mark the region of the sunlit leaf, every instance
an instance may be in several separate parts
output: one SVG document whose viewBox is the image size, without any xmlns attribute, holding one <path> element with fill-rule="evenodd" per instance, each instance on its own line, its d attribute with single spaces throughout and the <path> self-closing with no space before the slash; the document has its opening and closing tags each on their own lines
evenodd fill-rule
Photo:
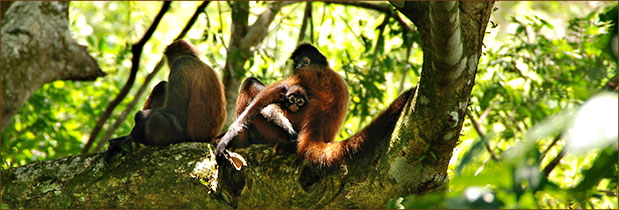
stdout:
<svg viewBox="0 0 619 210">
<path fill-rule="evenodd" d="M 618 111 L 619 107 L 617 102 L 618 98 L 616 93 L 606 93 L 604 94 L 596 95 L 583 104 L 564 135 L 567 137 L 567 147 L 569 151 L 576 153 L 582 153 L 597 148 L 605 147 L 612 144 L 617 148 L 617 141 L 618 135 L 617 128 L 619 127 L 618 122 Z"/>
</svg>

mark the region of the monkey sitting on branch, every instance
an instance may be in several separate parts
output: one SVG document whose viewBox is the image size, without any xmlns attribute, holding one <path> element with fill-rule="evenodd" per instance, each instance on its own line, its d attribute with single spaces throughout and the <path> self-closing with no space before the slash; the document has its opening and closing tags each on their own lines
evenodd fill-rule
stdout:
<svg viewBox="0 0 619 210">
<path fill-rule="evenodd" d="M 335 142 L 335 138 L 345 118 L 348 106 L 349 98 L 348 88 L 341 76 L 331 69 L 325 57 L 320 51 L 310 44 L 302 44 L 296 48 L 291 57 L 293 61 L 293 74 L 280 81 L 265 87 L 261 82 L 253 78 L 246 79 L 242 86 L 236 103 L 235 120 L 218 143 L 216 153 L 220 156 L 229 154 L 225 151 L 229 143 L 233 147 L 242 147 L 254 143 L 265 143 L 252 140 L 249 135 L 252 129 L 258 133 L 259 139 L 267 139 L 266 143 L 273 143 L 278 141 L 272 140 L 287 135 L 297 138 L 290 142 L 295 143 L 297 154 L 314 163 L 326 166 L 341 164 L 347 157 L 351 157 L 364 147 L 368 148 L 375 146 L 376 142 L 383 139 L 392 132 L 403 109 L 414 89 L 408 90 L 401 95 L 383 112 L 361 131 L 344 141 Z M 270 119 L 269 116 L 284 116 L 284 120 Z M 286 129 L 285 123 L 288 119 L 292 129 Z M 300 106 L 293 103 L 298 99 L 301 101 Z M 278 104 L 283 105 L 285 109 L 277 109 Z"/>
<path fill-rule="evenodd" d="M 164 146 L 173 143 L 194 141 L 195 142 L 213 142 L 222 127 L 226 117 L 226 102 L 222 83 L 213 69 L 199 59 L 197 50 L 188 41 L 178 40 L 168 46 L 164 52 L 170 71 L 167 83 L 161 82 L 154 88 L 145 105 L 143 110 L 138 111 L 134 117 L 135 125 L 129 135 L 110 140 L 110 145 L 107 152 L 106 157 L 110 157 L 121 150 L 121 146 L 131 142 L 137 142 L 145 145 Z"/>
</svg>

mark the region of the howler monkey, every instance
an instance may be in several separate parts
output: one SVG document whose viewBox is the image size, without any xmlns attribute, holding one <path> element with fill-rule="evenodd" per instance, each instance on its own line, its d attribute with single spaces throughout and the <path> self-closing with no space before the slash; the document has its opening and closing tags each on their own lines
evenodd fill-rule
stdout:
<svg viewBox="0 0 619 210">
<path fill-rule="evenodd" d="M 297 146 L 297 153 L 312 162 L 328 166 L 340 163 L 343 159 L 357 152 L 364 145 L 372 146 L 374 142 L 382 139 L 392 132 L 402 110 L 414 90 L 409 90 L 401 95 L 382 113 L 372 122 L 361 131 L 344 141 L 335 142 L 335 137 L 343 122 L 347 109 L 349 97 L 347 86 L 343 79 L 330 68 L 325 56 L 310 44 L 302 44 L 292 54 L 294 73 L 283 80 L 266 87 L 255 78 L 248 78 L 243 84 L 237 102 L 236 119 L 219 143 L 216 152 L 221 155 L 230 141 L 245 131 L 247 127 L 255 126 L 258 133 L 262 135 L 275 131 L 282 126 L 269 123 L 269 119 L 264 119 L 264 108 L 278 104 L 283 107 L 282 112 L 290 121 L 294 129 L 298 131 Z M 297 98 L 301 102 L 298 110 L 294 106 Z M 257 114 L 262 111 L 262 115 Z M 261 124 L 256 124 L 257 120 Z"/>
<path fill-rule="evenodd" d="M 164 52 L 170 71 L 167 84 L 162 82 L 155 87 L 145 106 L 145 110 L 138 111 L 134 118 L 136 123 L 130 134 L 124 141 L 133 141 L 148 145 L 154 145 L 161 146 L 173 143 L 193 141 L 204 142 L 212 142 L 222 127 L 226 116 L 225 105 L 226 103 L 222 84 L 215 71 L 199 59 L 197 50 L 188 41 L 178 40 L 169 45 Z M 165 96 L 161 96 L 161 87 L 165 88 Z M 160 99 L 164 99 L 162 104 Z"/>
</svg>

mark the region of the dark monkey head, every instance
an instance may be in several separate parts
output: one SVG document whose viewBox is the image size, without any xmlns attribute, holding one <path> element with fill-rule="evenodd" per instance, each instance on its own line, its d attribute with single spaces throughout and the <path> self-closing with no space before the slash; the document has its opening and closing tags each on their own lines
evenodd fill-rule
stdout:
<svg viewBox="0 0 619 210">
<path fill-rule="evenodd" d="M 149 109 L 153 109 L 158 108 L 163 106 L 165 100 L 165 96 L 167 83 L 166 81 L 161 81 L 163 82 L 158 83 L 152 90 L 150 95 L 145 103 L 144 107 L 143 108 L 144 110 Z"/>
<path fill-rule="evenodd" d="M 328 67 L 328 62 L 326 58 L 317 48 L 312 45 L 308 43 L 305 43 L 298 46 L 292 54 L 290 59 L 294 60 L 293 61 L 293 67 L 295 70 L 302 67 L 312 65 L 323 67 Z"/>
<path fill-rule="evenodd" d="M 164 53 L 167 58 L 169 62 L 179 57 L 179 56 L 188 55 L 192 55 L 196 57 L 198 57 L 198 52 L 196 48 L 190 43 L 188 41 L 182 40 L 178 40 L 176 41 L 175 41 L 166 48 Z"/>
</svg>

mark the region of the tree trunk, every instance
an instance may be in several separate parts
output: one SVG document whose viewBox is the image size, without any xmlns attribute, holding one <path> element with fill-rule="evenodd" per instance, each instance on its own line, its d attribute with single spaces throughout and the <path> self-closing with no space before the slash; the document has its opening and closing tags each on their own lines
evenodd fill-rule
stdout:
<svg viewBox="0 0 619 210">
<path fill-rule="evenodd" d="M 19 1 L 12 3 L 2 3 L 1 55 L 2 63 L 2 100 L 1 104 L 2 108 L 1 128 L 3 128 L 11 121 L 12 117 L 31 95 L 44 84 L 57 80 L 74 80 L 89 81 L 105 75 L 98 66 L 94 58 L 90 56 L 86 47 L 79 45 L 70 35 L 68 24 L 68 8 L 69 2 L 23 2 Z"/>
<path fill-rule="evenodd" d="M 230 40 L 227 51 L 226 64 L 225 62 L 223 81 L 227 104 L 226 109 L 228 114 L 225 125 L 231 124 L 235 112 L 236 100 L 241 83 L 244 77 L 245 72 L 244 65 L 254 52 L 257 45 L 260 44 L 267 34 L 268 28 L 275 16 L 283 6 L 291 4 L 290 2 L 285 3 L 279 2 L 270 2 L 263 13 L 259 15 L 257 20 L 250 26 L 248 26 L 249 6 L 248 2 L 237 1 L 232 4 L 232 23 Z"/>
<path fill-rule="evenodd" d="M 432 189 L 447 179 L 447 168 L 454 149 L 459 138 L 475 77 L 478 62 L 481 55 L 481 47 L 486 28 L 494 2 L 412 2 L 391 2 L 416 25 L 419 31 L 423 53 L 423 67 L 417 91 L 413 100 L 403 112 L 403 118 L 393 134 L 392 143 L 394 145 L 387 155 L 393 162 L 391 170 L 396 171 L 413 171 L 403 177 L 394 176 L 399 185 L 403 187 L 406 193 L 421 193 L 428 189 Z"/>
<path fill-rule="evenodd" d="M 416 93 L 411 97 L 392 136 L 386 136 L 372 151 L 364 150 L 343 165 L 331 167 L 320 167 L 307 162 L 295 154 L 274 154 L 272 145 L 254 145 L 248 148 L 235 150 L 249 162 L 239 171 L 232 169 L 227 162 L 217 168 L 211 145 L 204 143 L 183 143 L 165 147 L 144 147 L 122 157 L 114 158 L 109 165 L 104 164 L 101 154 L 82 155 L 51 161 L 37 162 L 2 172 L 2 203 L 11 208 L 249 208 L 384 208 L 389 200 L 399 195 L 441 190 L 447 178 L 447 166 L 460 133 L 481 52 L 481 43 L 493 3 L 487 2 L 394 2 L 395 6 L 414 22 L 420 32 L 424 57 L 423 71 Z"/>
</svg>

